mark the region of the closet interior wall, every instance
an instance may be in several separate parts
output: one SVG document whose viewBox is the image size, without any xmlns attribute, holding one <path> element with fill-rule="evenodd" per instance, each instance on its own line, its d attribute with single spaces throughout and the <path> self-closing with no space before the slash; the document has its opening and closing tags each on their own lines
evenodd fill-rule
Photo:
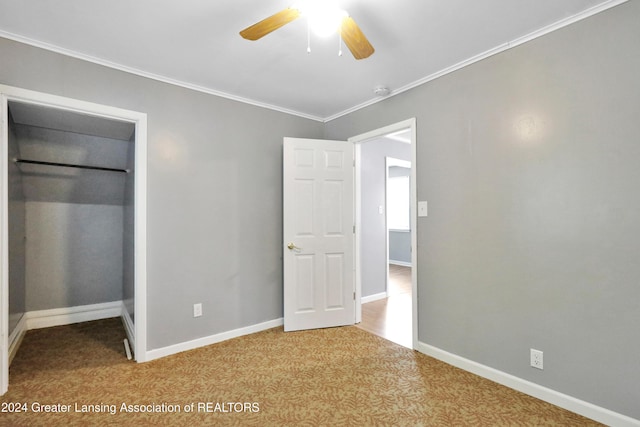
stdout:
<svg viewBox="0 0 640 427">
<path fill-rule="evenodd" d="M 9 159 L 9 292 L 10 334 L 26 313 L 112 302 L 123 301 L 133 317 L 133 195 L 134 124 L 129 124 L 113 138 L 105 129 L 114 127 L 96 122 L 97 118 L 69 112 L 47 112 L 41 107 L 10 102 Z M 21 159 L 131 169 L 130 173 L 79 169 L 64 167 L 15 163 L 14 159 Z M 115 128 L 123 129 L 122 123 L 117 123 Z"/>
<path fill-rule="evenodd" d="M 8 168 L 8 207 L 9 225 L 8 236 L 9 258 L 9 315 L 8 330 L 11 335 L 26 312 L 25 264 L 26 256 L 26 232 L 25 228 L 26 206 L 20 169 L 14 162 L 9 161 Z M 8 144 L 8 150 L 9 160 L 19 156 L 15 126 L 11 113 L 9 113 Z"/>
</svg>

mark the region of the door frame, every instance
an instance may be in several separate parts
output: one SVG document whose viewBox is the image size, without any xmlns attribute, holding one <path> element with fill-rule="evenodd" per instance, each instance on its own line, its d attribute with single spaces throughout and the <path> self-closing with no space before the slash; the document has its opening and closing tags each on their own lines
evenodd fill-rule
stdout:
<svg viewBox="0 0 640 427">
<path fill-rule="evenodd" d="M 354 144 L 355 154 L 355 253 L 356 323 L 362 322 L 362 314 L 361 300 L 362 296 L 362 272 L 361 251 L 362 247 L 361 236 L 362 199 L 361 194 L 362 185 L 360 177 L 361 171 L 361 144 L 392 133 L 409 129 L 411 137 L 411 167 L 410 181 L 411 191 L 410 195 L 411 207 L 411 242 L 412 252 L 411 256 L 412 262 L 412 348 L 416 349 L 418 342 L 418 301 L 417 278 L 418 273 L 417 252 L 417 200 L 416 177 L 417 137 L 416 118 L 412 118 L 348 138 L 348 142 Z"/>
<path fill-rule="evenodd" d="M 147 114 L 55 95 L 4 85 L 0 85 L 0 177 L 1 182 L 0 197 L 0 233 L 1 237 L 0 254 L 1 273 L 0 278 L 0 334 L 1 338 L 0 363 L 0 396 L 8 390 L 9 351 L 8 338 L 8 317 L 9 313 L 8 300 L 8 230 L 8 175 L 7 171 L 8 157 L 8 103 L 12 101 L 26 103 L 109 119 L 129 122 L 135 125 L 135 136 L 134 233 L 134 328 L 135 338 L 134 349 L 136 360 L 141 363 L 147 360 L 146 349 L 147 333 L 146 278 L 147 202 Z"/>
</svg>

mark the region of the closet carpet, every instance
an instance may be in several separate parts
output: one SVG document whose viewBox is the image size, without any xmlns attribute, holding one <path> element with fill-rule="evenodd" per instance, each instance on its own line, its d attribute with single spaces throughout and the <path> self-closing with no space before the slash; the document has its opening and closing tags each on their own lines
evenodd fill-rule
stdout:
<svg viewBox="0 0 640 427">
<path fill-rule="evenodd" d="M 354 327 L 348 327 L 287 333 L 277 328 L 141 364 L 126 360 L 123 345 L 124 331 L 118 318 L 86 323 L 29 331 L 10 368 L 10 391 L 0 398 L 4 412 L 0 414 L 0 425 L 25 426 L 92 425 L 172 425 L 305 426 L 581 426 L 598 424 L 582 417 L 476 376 Z"/>
</svg>

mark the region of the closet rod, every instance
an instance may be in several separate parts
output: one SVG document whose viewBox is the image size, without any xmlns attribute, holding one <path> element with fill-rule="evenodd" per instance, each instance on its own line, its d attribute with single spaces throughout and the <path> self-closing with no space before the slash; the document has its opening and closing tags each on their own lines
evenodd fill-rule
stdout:
<svg viewBox="0 0 640 427">
<path fill-rule="evenodd" d="M 31 160 L 19 159 L 14 159 L 14 163 L 19 163 L 34 164 L 50 166 L 67 167 L 83 169 L 99 170 L 104 171 L 116 172 L 129 173 L 129 170 L 125 169 L 109 168 L 107 167 L 91 166 L 72 164 L 51 162 Z"/>
</svg>

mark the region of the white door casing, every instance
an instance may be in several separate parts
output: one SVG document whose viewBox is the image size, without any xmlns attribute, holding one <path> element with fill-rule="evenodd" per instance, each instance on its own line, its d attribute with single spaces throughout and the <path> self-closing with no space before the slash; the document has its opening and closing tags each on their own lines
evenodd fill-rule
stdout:
<svg viewBox="0 0 640 427">
<path fill-rule="evenodd" d="M 361 219 L 362 215 L 361 184 L 360 180 L 361 172 L 361 145 L 369 141 L 405 130 L 409 130 L 411 142 L 411 162 L 413 166 L 411 170 L 410 182 L 411 192 L 410 196 L 411 214 L 411 242 L 412 252 L 411 256 L 412 272 L 412 321 L 413 349 L 417 348 L 418 342 L 418 294 L 417 283 L 418 269 L 417 256 L 418 252 L 417 239 L 417 188 L 416 184 L 417 180 L 416 164 L 417 154 L 417 125 L 415 117 L 348 138 L 348 142 L 353 143 L 355 150 L 355 164 L 356 190 L 355 215 L 356 231 L 355 235 L 356 247 L 355 253 L 356 289 L 356 299 L 360 301 L 362 289 L 362 271 L 364 267 L 361 260 L 361 252 L 362 228 Z M 356 323 L 361 322 L 361 304 L 356 304 Z"/>
<path fill-rule="evenodd" d="M 350 325 L 355 324 L 354 257 L 354 150 L 352 144 L 344 141 L 285 138 L 283 154 L 283 249 L 284 271 L 284 329 L 288 331 Z"/>
<path fill-rule="evenodd" d="M 133 327 L 135 336 L 134 349 L 136 362 L 143 362 L 147 360 L 146 340 L 147 335 L 146 312 L 146 268 L 147 190 L 147 115 L 144 113 L 23 89 L 0 84 L 0 219 L 0 346 L 0 395 L 8 391 L 8 290 L 8 214 L 7 210 L 8 190 L 8 177 L 6 167 L 8 163 L 8 101 L 22 102 L 57 109 L 72 111 L 82 114 L 135 123 L 135 203 L 134 219 L 135 275 L 135 323 Z"/>
</svg>

